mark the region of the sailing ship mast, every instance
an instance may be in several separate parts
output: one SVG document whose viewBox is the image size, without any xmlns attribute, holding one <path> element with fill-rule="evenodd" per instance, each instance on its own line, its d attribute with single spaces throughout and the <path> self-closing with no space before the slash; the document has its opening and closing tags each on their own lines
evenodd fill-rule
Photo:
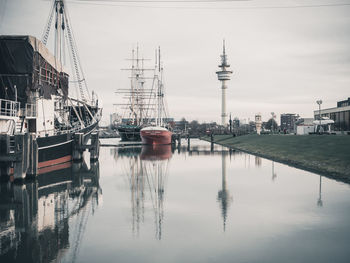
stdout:
<svg viewBox="0 0 350 263">
<path fill-rule="evenodd" d="M 141 129 L 140 133 L 142 142 L 145 144 L 153 144 L 151 145 L 160 144 L 170 144 L 171 142 L 172 132 L 167 128 L 169 127 L 164 127 L 163 121 L 167 116 L 164 97 L 163 72 L 163 68 L 161 65 L 161 59 L 160 46 L 156 52 L 156 65 L 153 82 L 152 89 L 156 106 L 154 113 L 155 121 L 155 126 L 151 126 Z"/>
<path fill-rule="evenodd" d="M 131 125 L 142 125 L 147 117 L 148 104 L 145 103 L 145 99 L 146 99 L 150 96 L 150 92 L 144 85 L 147 78 L 144 73 L 148 70 L 154 70 L 150 69 L 144 68 L 144 61 L 149 59 L 140 58 L 138 45 L 137 48 L 132 50 L 132 55 L 131 59 L 126 59 L 131 61 L 131 68 L 123 69 L 122 70 L 130 71 L 130 89 L 117 89 L 116 94 L 125 94 L 124 98 L 128 101 L 125 103 L 118 103 L 113 105 L 120 106 L 128 112 L 128 117 L 131 121 Z"/>
<path fill-rule="evenodd" d="M 69 57 L 71 61 L 71 64 L 73 76 L 73 82 L 76 87 L 77 99 L 82 101 L 84 104 L 87 103 L 87 97 L 90 102 L 92 98 L 89 91 L 82 67 L 77 49 L 73 32 L 70 22 L 67 5 L 65 4 L 65 0 L 53 0 L 52 6 L 47 22 L 45 29 L 43 32 L 42 39 L 43 44 L 46 45 L 50 34 L 52 23 L 54 19 L 55 32 L 54 37 L 54 54 L 57 60 L 63 65 L 65 61 L 65 41 L 67 38 L 67 45 L 69 48 Z M 65 97 L 69 94 L 64 94 Z"/>
<path fill-rule="evenodd" d="M 161 106 L 162 92 L 162 81 L 161 62 L 160 57 L 161 59 L 160 48 L 159 46 L 158 51 L 158 73 L 160 77 L 158 80 L 158 94 L 157 99 L 158 119 L 158 126 L 162 126 Z"/>
<path fill-rule="evenodd" d="M 164 120 L 164 118 L 167 118 L 167 111 L 165 106 L 164 97 L 163 71 L 163 68 L 161 64 L 161 56 L 160 47 L 157 48 L 155 52 L 155 71 L 153 79 L 153 83 L 151 92 L 152 94 L 150 97 L 150 101 L 153 99 L 157 100 L 155 101 L 154 105 L 156 105 L 155 111 L 153 116 L 155 119 L 155 125 L 160 127 L 163 126 Z M 151 101 L 148 105 L 152 105 Z M 153 86 L 156 85 L 156 87 Z"/>
</svg>

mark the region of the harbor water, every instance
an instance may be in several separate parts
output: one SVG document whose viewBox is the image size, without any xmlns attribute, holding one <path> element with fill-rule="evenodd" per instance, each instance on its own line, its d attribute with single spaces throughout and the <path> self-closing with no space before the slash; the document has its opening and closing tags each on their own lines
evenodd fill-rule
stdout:
<svg viewBox="0 0 350 263">
<path fill-rule="evenodd" d="M 86 162 L 62 166 L 60 170 L 48 171 L 36 180 L 19 184 L 1 183 L 0 202 L 0 262 L 270 262 L 350 262 L 350 189 L 349 185 L 319 175 L 265 159 L 219 146 L 212 147 L 209 143 L 193 139 L 189 146 L 184 139 L 181 146 L 173 149 L 169 146 L 151 147 L 140 146 L 126 147 L 101 147 L 99 162 L 93 163 Z M 118 143 L 117 139 L 101 139 L 101 145 L 111 145 Z"/>
</svg>

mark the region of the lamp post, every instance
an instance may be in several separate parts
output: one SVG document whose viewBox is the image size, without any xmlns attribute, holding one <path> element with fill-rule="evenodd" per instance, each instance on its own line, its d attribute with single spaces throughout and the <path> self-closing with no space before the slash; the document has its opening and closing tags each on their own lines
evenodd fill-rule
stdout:
<svg viewBox="0 0 350 263">
<path fill-rule="evenodd" d="M 321 108 L 322 100 L 317 100 L 316 102 L 319 106 L 319 120 L 320 132 L 321 130 Z"/>
</svg>

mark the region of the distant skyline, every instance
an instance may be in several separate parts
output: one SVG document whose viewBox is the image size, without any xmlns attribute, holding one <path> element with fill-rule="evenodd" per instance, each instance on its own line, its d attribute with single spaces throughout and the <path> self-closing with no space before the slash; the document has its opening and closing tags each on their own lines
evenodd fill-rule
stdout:
<svg viewBox="0 0 350 263">
<path fill-rule="evenodd" d="M 276 112 L 278 121 L 281 113 L 295 113 L 305 117 L 312 117 L 314 110 L 318 109 L 316 100 L 323 99 L 322 108 L 336 107 L 336 102 L 350 97 L 350 2 L 334 0 L 288 0 L 284 1 L 270 0 L 232 1 L 220 3 L 148 3 L 116 3 L 119 1 L 86 1 L 72 0 L 67 2 L 78 49 L 90 90 L 95 90 L 103 102 L 104 110 L 103 120 L 107 123 L 117 101 L 116 88 L 129 86 L 127 73 L 119 70 L 128 66 L 131 49 L 138 44 L 144 57 L 153 59 L 155 47 L 161 46 L 164 68 L 166 93 L 170 116 L 178 120 L 184 117 L 188 120 L 213 121 L 220 123 L 221 105 L 221 97 L 220 84 L 215 73 L 218 69 L 222 47 L 222 39 L 226 40 L 226 50 L 233 74 L 227 90 L 227 112 L 240 119 L 253 120 L 256 113 L 261 112 L 264 121 L 271 117 L 270 112 Z M 0 34 L 28 34 L 40 38 L 45 26 L 51 3 L 43 0 L 0 0 Z"/>
</svg>

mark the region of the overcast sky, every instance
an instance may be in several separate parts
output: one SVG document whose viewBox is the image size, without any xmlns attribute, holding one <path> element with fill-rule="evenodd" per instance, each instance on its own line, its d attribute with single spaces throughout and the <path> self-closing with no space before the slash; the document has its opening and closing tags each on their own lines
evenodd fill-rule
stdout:
<svg viewBox="0 0 350 263">
<path fill-rule="evenodd" d="M 350 98 L 350 0 L 258 0 L 223 3 L 132 3 L 71 0 L 67 2 L 74 32 L 89 87 L 97 92 L 104 105 L 104 120 L 108 120 L 110 113 L 114 111 L 113 103 L 117 102 L 117 95 L 113 92 L 119 87 L 128 87 L 127 74 L 119 69 L 130 66 L 125 59 L 130 57 L 131 50 L 138 42 L 144 57 L 154 59 L 154 48 L 161 45 L 165 74 L 166 95 L 171 117 L 178 119 L 184 117 L 189 120 L 220 122 L 221 106 L 221 95 L 220 84 L 215 73 L 219 64 L 223 38 L 225 38 L 228 59 L 234 74 L 228 84 L 227 97 L 227 110 L 234 117 L 253 120 L 255 113 L 261 112 L 265 121 L 269 117 L 271 111 L 277 113 L 278 121 L 280 113 L 297 113 L 304 117 L 313 117 L 313 110 L 317 109 L 316 100 L 323 99 L 323 108 L 336 107 L 336 101 Z M 0 34 L 29 34 L 40 38 L 45 26 L 51 3 L 44 0 L 0 0 Z"/>
</svg>

